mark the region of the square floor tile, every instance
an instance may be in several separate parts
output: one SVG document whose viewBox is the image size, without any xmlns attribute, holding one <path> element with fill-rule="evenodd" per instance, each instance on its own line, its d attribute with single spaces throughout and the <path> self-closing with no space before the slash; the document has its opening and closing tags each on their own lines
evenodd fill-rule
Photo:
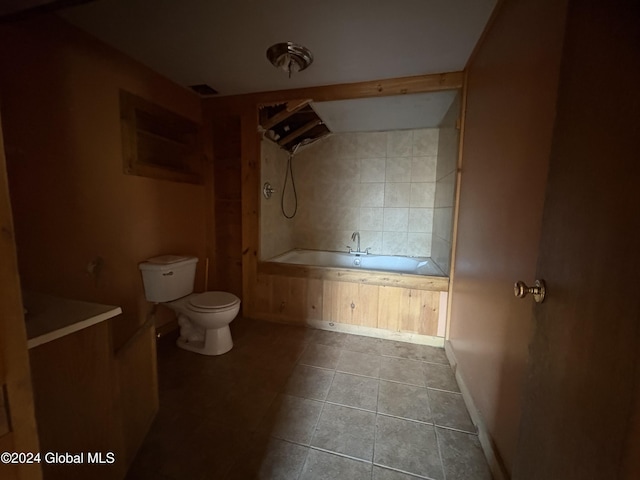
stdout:
<svg viewBox="0 0 640 480">
<path fill-rule="evenodd" d="M 301 364 L 326 368 L 335 369 L 339 359 L 341 351 L 339 348 L 320 344 L 311 343 L 307 347 L 299 361 Z"/>
<path fill-rule="evenodd" d="M 378 415 L 377 422 L 375 453 L 374 463 L 422 476 L 427 476 L 435 480 L 440 480 L 444 478 L 434 426 L 395 418 Z"/>
<path fill-rule="evenodd" d="M 469 432 L 475 433 L 476 429 L 472 422 L 461 394 L 452 393 L 429 389 L 429 397 L 434 423 L 438 426 L 442 426 L 449 427 Z"/>
<path fill-rule="evenodd" d="M 371 461 L 373 454 L 376 417 L 375 413 L 331 404 L 325 404 L 313 437 L 311 441 L 311 446 L 365 460 Z"/>
<path fill-rule="evenodd" d="M 425 363 L 424 367 L 426 372 L 426 382 L 428 387 L 454 392 L 460 392 L 453 370 L 449 365 L 445 365 L 430 363 Z"/>
<path fill-rule="evenodd" d="M 477 436 L 469 434 L 441 428 L 437 428 L 437 435 L 440 446 L 443 464 L 447 480 L 491 480 L 492 476 L 487 463 Z"/>
<path fill-rule="evenodd" d="M 432 417 L 429 402 L 429 396 L 426 388 L 386 381 L 381 380 L 379 385 L 378 408 L 378 412 L 390 415 L 426 422 L 432 422 Z"/>
<path fill-rule="evenodd" d="M 384 357 L 381 362 L 380 375 L 380 379 L 395 381 L 420 386 L 426 386 L 425 372 L 423 363 L 417 361 L 397 358 Z"/>
<path fill-rule="evenodd" d="M 343 350 L 335 370 L 347 373 L 362 375 L 373 377 L 378 377 L 379 375 L 382 356 L 374 355 L 356 352 L 347 350 Z"/>
<path fill-rule="evenodd" d="M 242 448 L 251 438 L 247 432 L 223 429 L 213 430 L 207 430 L 197 427 L 190 426 L 182 436 L 173 438 L 171 451 L 165 456 L 157 459 L 159 467 L 158 473 L 169 478 L 203 480 L 211 478 L 223 478 L 242 452 Z"/>
<path fill-rule="evenodd" d="M 201 414 L 203 423 L 209 428 L 214 429 L 222 426 L 227 428 L 242 429 L 249 431 L 256 431 L 269 408 L 274 401 L 277 395 L 274 391 L 249 387 L 238 384 L 229 389 L 222 398 L 217 397 Z"/>
<path fill-rule="evenodd" d="M 444 349 L 440 347 L 436 347 L 425 345 L 420 345 L 396 341 L 383 341 L 381 345 L 381 354 L 383 355 L 395 357 L 449 365 Z"/>
<path fill-rule="evenodd" d="M 287 440 L 305 445 L 308 445 L 312 437 L 314 429 L 321 412 L 323 403 L 317 401 L 303 398 L 286 395 L 280 395 L 274 402 L 267 413 L 260 427 L 260 432 L 285 440 Z"/>
<path fill-rule="evenodd" d="M 297 480 L 303 468 L 309 448 L 271 437 L 257 439 L 245 454 L 241 454 L 225 478 L 227 480 L 267 479 L 272 480 Z"/>
<path fill-rule="evenodd" d="M 446 355 L 444 348 L 440 347 L 436 347 L 427 345 L 416 345 L 417 356 L 419 356 L 418 360 L 419 359 L 426 362 L 437 363 L 439 364 L 450 365 L 449 361 Z"/>
<path fill-rule="evenodd" d="M 337 332 L 326 330 L 316 330 L 312 338 L 313 343 L 321 344 L 323 345 L 341 348 L 343 345 L 345 340 L 349 335 L 341 332 Z"/>
<path fill-rule="evenodd" d="M 284 393 L 295 396 L 318 400 L 325 400 L 330 389 L 334 374 L 334 371 L 320 368 L 303 365 L 297 365 L 293 371 L 284 388 Z"/>
<path fill-rule="evenodd" d="M 336 373 L 326 400 L 338 404 L 370 410 L 375 412 L 378 399 L 378 379 L 371 378 L 340 373 Z"/>
<path fill-rule="evenodd" d="M 268 368 L 271 363 L 278 362 L 282 363 L 287 362 L 294 364 L 298 361 L 306 348 L 308 343 L 285 337 L 281 337 L 274 341 L 272 348 L 261 358 L 264 363 L 260 366 L 263 368 Z"/>
<path fill-rule="evenodd" d="M 280 333 L 279 339 L 284 340 L 290 341 L 294 342 L 298 344 L 305 344 L 313 340 L 315 332 L 315 330 L 301 326 L 293 326 L 285 325 Z"/>
<path fill-rule="evenodd" d="M 299 480 L 370 480 L 372 466 L 371 464 L 343 457 L 312 449 L 311 448 Z"/>
<path fill-rule="evenodd" d="M 373 355 L 381 355 L 381 340 L 377 338 L 354 335 L 348 335 L 344 341 L 343 348 L 346 350 Z"/>
<path fill-rule="evenodd" d="M 276 392 L 277 393 L 281 392 L 289 378 L 293 369 L 270 369 L 256 368 L 251 370 L 236 373 L 235 385 L 243 385 L 247 388 L 259 388 Z"/>
</svg>

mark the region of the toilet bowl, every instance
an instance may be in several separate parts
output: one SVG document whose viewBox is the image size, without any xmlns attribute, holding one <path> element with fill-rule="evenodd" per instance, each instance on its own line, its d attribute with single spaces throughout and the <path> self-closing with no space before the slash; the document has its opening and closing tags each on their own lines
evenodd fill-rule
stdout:
<svg viewBox="0 0 640 480">
<path fill-rule="evenodd" d="M 192 294 L 164 304 L 176 312 L 180 329 L 180 336 L 176 343 L 180 348 L 205 355 L 221 355 L 232 349 L 233 345 L 229 325 L 239 312 L 240 304 L 240 299 L 228 292 L 212 291 L 201 293 Z"/>
<path fill-rule="evenodd" d="M 160 303 L 170 308 L 176 313 L 180 327 L 180 336 L 176 343 L 179 348 L 206 355 L 220 355 L 229 351 L 233 346 L 229 325 L 239 312 L 241 300 L 229 292 L 214 291 L 193 294 L 197 257 L 176 255 L 162 255 L 138 264 L 142 274 L 146 300 L 151 302 Z"/>
</svg>

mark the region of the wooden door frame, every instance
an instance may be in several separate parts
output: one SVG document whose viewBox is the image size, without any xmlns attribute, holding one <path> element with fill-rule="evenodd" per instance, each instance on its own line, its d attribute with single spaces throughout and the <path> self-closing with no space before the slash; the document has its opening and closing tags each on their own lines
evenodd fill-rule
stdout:
<svg viewBox="0 0 640 480">
<path fill-rule="evenodd" d="M 38 437 L 35 417 L 24 314 L 12 215 L 1 125 L 0 120 L 0 259 L 0 293 L 0 383 L 5 391 L 0 391 L 4 398 L 0 404 L 8 404 L 0 407 L 5 410 L 8 422 L 9 432 L 0 437 L 0 451 L 27 452 L 38 452 Z M 35 480 L 43 478 L 39 464 L 9 466 L 0 463 L 1 478 Z"/>
</svg>

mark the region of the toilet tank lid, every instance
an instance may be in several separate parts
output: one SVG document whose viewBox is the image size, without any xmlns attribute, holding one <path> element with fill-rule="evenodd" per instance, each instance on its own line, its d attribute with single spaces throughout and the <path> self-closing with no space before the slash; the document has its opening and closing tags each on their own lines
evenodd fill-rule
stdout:
<svg viewBox="0 0 640 480">
<path fill-rule="evenodd" d="M 175 264 L 181 264 L 185 265 L 198 262 L 197 257 L 178 255 L 163 255 L 151 258 L 146 261 L 141 263 L 139 266 L 141 270 L 149 270 L 162 269 L 168 267 L 173 267 L 178 266 Z"/>
</svg>

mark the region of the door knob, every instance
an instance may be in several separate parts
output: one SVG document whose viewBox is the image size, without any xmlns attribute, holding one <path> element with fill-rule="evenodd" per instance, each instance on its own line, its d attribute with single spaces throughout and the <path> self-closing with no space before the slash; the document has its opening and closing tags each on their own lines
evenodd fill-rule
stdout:
<svg viewBox="0 0 640 480">
<path fill-rule="evenodd" d="M 544 280 L 536 280 L 533 287 L 529 287 L 522 281 L 517 281 L 514 285 L 514 295 L 519 298 L 525 298 L 528 294 L 532 294 L 536 303 L 541 303 L 544 301 L 546 293 L 546 286 Z"/>
</svg>

